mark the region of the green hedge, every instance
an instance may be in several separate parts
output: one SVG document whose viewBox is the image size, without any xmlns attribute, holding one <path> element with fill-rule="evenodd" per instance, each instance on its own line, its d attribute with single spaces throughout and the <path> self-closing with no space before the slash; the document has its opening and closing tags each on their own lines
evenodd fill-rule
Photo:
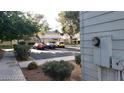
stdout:
<svg viewBox="0 0 124 93">
<path fill-rule="evenodd" d="M 0 48 L 3 49 L 10 49 L 14 47 L 11 45 L 0 45 Z"/>
<path fill-rule="evenodd" d="M 29 42 L 28 45 L 34 45 L 36 43 L 34 42 Z"/>
<path fill-rule="evenodd" d="M 21 60 L 27 60 L 29 58 L 30 54 L 29 49 L 31 48 L 27 45 L 14 45 L 13 47 L 16 55 L 18 59 L 19 58 Z"/>
<path fill-rule="evenodd" d="M 62 60 L 60 61 L 51 61 L 46 63 L 41 66 L 42 69 L 45 74 L 46 75 L 51 77 L 52 78 L 54 79 L 52 80 L 65 80 L 70 77 L 71 73 L 74 68 L 74 66 L 70 63 Z"/>
<path fill-rule="evenodd" d="M 76 63 L 77 64 L 81 66 L 81 54 L 77 54 L 79 55 L 75 55 L 75 59 Z"/>
<path fill-rule="evenodd" d="M 24 41 L 20 41 L 19 44 L 21 45 L 25 45 L 27 43 Z"/>
<path fill-rule="evenodd" d="M 27 69 L 28 67 L 28 70 L 37 69 L 38 67 L 37 63 L 36 62 L 32 62 L 28 65 Z"/>
</svg>

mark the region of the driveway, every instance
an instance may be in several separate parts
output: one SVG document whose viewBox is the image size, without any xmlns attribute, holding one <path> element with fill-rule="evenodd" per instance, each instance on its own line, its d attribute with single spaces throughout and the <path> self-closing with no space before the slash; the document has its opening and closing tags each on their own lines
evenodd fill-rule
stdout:
<svg viewBox="0 0 124 93">
<path fill-rule="evenodd" d="M 81 52 L 78 50 L 69 49 L 63 48 L 62 48 L 58 48 L 54 50 L 39 50 L 31 49 L 31 57 L 35 59 L 36 60 L 42 59 L 55 58 L 61 57 L 74 56 L 76 52 L 77 53 Z"/>
</svg>

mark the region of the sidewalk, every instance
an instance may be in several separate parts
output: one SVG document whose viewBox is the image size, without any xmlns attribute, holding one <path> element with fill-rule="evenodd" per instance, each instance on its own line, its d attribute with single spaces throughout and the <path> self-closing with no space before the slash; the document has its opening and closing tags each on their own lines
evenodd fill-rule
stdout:
<svg viewBox="0 0 124 93">
<path fill-rule="evenodd" d="M 80 50 L 80 47 L 76 47 L 70 46 L 66 48 L 71 49 L 75 49 Z"/>
<path fill-rule="evenodd" d="M 69 49 L 73 49 L 80 50 L 80 45 L 66 45 L 65 47 Z"/>
<path fill-rule="evenodd" d="M 67 57 L 62 57 L 52 58 L 46 59 L 34 60 L 38 65 L 41 65 L 46 62 L 55 60 L 58 61 L 62 60 L 66 61 L 75 60 L 75 57 L 73 56 L 65 56 Z M 25 68 L 29 65 L 28 64 L 32 62 L 33 61 L 27 61 L 25 62 L 20 62 L 19 64 L 21 68 Z"/>
<path fill-rule="evenodd" d="M 25 78 L 16 60 L 14 56 L 14 53 L 11 51 L 6 51 L 3 58 L 0 60 L 0 81 L 21 81 L 25 80 Z"/>
</svg>

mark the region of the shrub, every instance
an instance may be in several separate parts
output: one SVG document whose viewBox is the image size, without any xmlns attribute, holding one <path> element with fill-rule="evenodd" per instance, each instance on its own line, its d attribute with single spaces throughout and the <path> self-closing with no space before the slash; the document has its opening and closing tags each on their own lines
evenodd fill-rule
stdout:
<svg viewBox="0 0 124 93">
<path fill-rule="evenodd" d="M 20 41 L 19 44 L 21 45 L 25 45 L 27 43 L 24 41 Z"/>
<path fill-rule="evenodd" d="M 30 47 L 27 45 L 14 45 L 14 50 L 17 57 L 21 60 L 27 60 L 28 59 L 30 54 L 29 51 Z"/>
<path fill-rule="evenodd" d="M 29 42 L 28 45 L 34 45 L 36 43 L 34 42 Z"/>
<path fill-rule="evenodd" d="M 74 68 L 74 66 L 70 63 L 62 60 L 60 61 L 54 61 L 48 62 L 42 65 L 41 67 L 43 71 L 45 74 L 46 75 L 51 77 L 52 78 L 54 79 L 52 80 L 64 80 L 70 77 L 71 73 Z"/>
<path fill-rule="evenodd" d="M 16 50 L 17 52 L 17 45 L 15 44 L 14 43 L 13 47 L 15 54 L 16 55 L 17 55 Z"/>
<path fill-rule="evenodd" d="M 81 66 L 81 55 L 79 54 L 75 56 L 76 65 L 77 64 Z"/>
<path fill-rule="evenodd" d="M 17 45 L 18 44 L 14 44 L 13 46 L 14 50 L 16 49 Z"/>
<path fill-rule="evenodd" d="M 35 69 L 39 68 L 38 67 L 37 63 L 35 62 L 31 62 L 28 66 L 27 68 L 30 70 Z"/>
<path fill-rule="evenodd" d="M 0 48 L 3 49 L 11 49 L 12 47 L 12 45 L 0 45 Z"/>
</svg>

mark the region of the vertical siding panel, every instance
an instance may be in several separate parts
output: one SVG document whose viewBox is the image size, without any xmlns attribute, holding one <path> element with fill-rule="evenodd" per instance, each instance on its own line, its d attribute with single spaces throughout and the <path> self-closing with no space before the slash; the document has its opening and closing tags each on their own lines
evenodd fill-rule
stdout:
<svg viewBox="0 0 124 93">
<path fill-rule="evenodd" d="M 112 56 L 116 56 L 122 58 L 120 59 L 124 59 L 124 16 L 124 12 L 114 12 L 108 13 L 103 11 L 99 11 L 91 12 L 90 11 L 86 13 L 81 13 L 80 15 L 81 23 L 80 27 L 81 35 L 81 51 L 82 57 L 81 55 L 82 61 L 82 66 L 83 64 L 82 70 L 83 70 L 82 72 L 84 80 L 98 80 L 97 73 L 98 73 L 97 68 L 97 67 L 93 62 L 92 57 L 93 59 L 93 54 L 92 50 L 93 48 L 91 40 L 93 37 L 97 36 L 101 37 L 105 35 L 112 35 Z M 112 69 L 102 68 L 102 72 L 101 73 L 102 77 L 101 80 L 109 80 L 114 81 L 112 80 L 117 80 L 117 70 Z M 95 23 L 99 23 L 100 24 L 93 25 Z M 120 20 L 115 20 L 115 19 L 119 19 Z M 84 27 L 84 23 L 85 25 L 86 27 Z M 88 28 L 87 25 L 88 25 L 89 25 Z M 107 22 L 110 21 L 112 22 Z M 90 26 L 91 24 L 92 26 Z"/>
<path fill-rule="evenodd" d="M 82 71 L 82 80 L 84 80 L 84 76 L 85 76 L 83 73 L 85 70 L 83 69 L 84 67 L 84 61 L 82 53 L 83 55 L 83 28 L 82 30 L 83 26 L 83 11 L 80 11 L 80 17 L 79 15 L 80 21 L 80 41 L 81 39 L 80 45 L 81 49 L 80 47 L 81 51 L 81 61 Z"/>
</svg>

